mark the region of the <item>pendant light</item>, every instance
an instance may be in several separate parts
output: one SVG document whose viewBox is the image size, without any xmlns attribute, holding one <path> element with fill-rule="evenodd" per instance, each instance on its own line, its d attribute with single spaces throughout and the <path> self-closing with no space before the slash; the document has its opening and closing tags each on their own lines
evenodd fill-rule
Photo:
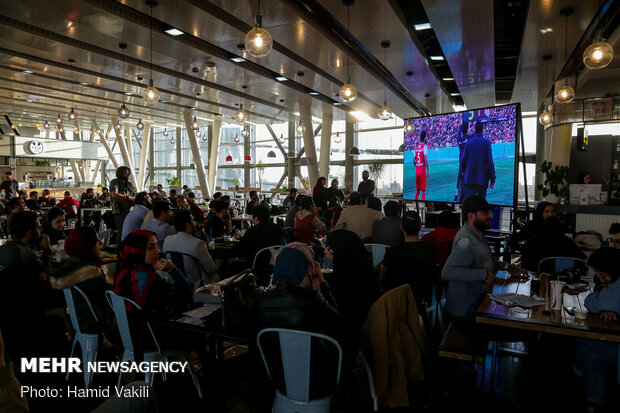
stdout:
<svg viewBox="0 0 620 413">
<path fill-rule="evenodd" d="M 206 142 L 208 139 L 206 132 L 203 136 L 202 134 L 202 138 L 201 138 L 203 142 Z"/>
<path fill-rule="evenodd" d="M 144 90 L 143 95 L 145 101 L 152 104 L 157 103 L 160 99 L 160 92 L 154 87 L 153 76 L 153 17 L 152 15 L 153 7 L 158 5 L 156 1 L 149 0 L 146 4 L 150 6 L 150 65 L 150 73 L 149 86 Z"/>
<path fill-rule="evenodd" d="M 125 49 L 127 48 L 127 44 L 125 43 L 120 43 L 119 46 L 123 51 L 123 61 L 122 59 L 123 65 L 122 90 L 121 105 L 118 111 L 118 116 L 123 119 L 127 119 L 130 115 L 130 111 L 129 110 L 126 106 L 124 100 L 125 92 L 124 85 L 125 71 L 126 73 L 125 62 Z"/>
<path fill-rule="evenodd" d="M 335 143 L 338 144 L 342 142 L 342 138 L 340 137 L 339 132 L 337 132 L 335 137 L 334 140 Z"/>
<path fill-rule="evenodd" d="M 298 125 L 297 123 L 296 130 L 297 134 L 301 136 L 305 133 L 306 129 L 306 127 L 302 122 L 300 118 Z"/>
<path fill-rule="evenodd" d="M 48 130 L 49 128 L 50 130 L 51 125 L 48 121 L 48 99 L 45 99 L 45 113 L 46 119 L 43 125 L 44 129 Z M 45 86 L 45 79 L 44 81 L 44 88 Z"/>
<path fill-rule="evenodd" d="M 142 119 L 139 119 L 138 123 L 136 125 L 136 129 L 138 129 L 140 131 L 144 130 L 145 125 L 144 124 L 142 121 Z"/>
<path fill-rule="evenodd" d="M 72 104 L 68 117 L 69 120 L 74 121 L 77 119 L 77 115 L 74 111 L 74 106 L 73 85 L 73 78 L 72 73 L 73 63 L 75 63 L 75 59 L 69 59 L 70 67 L 70 76 L 71 88 L 72 100 Z"/>
<path fill-rule="evenodd" d="M 379 109 L 378 116 L 381 120 L 388 120 L 392 118 L 392 112 L 387 103 L 387 87 L 384 83 L 384 99 L 383 106 Z M 384 48 L 384 65 L 387 71 L 386 55 L 387 57 L 387 48 L 390 47 L 390 40 L 385 40 L 381 42 L 381 47 Z"/>
<path fill-rule="evenodd" d="M 194 115 L 192 124 L 191 125 L 192 129 L 196 131 L 198 131 L 200 127 L 200 125 L 198 121 L 197 122 L 197 117 Z"/>
<path fill-rule="evenodd" d="M 63 124 L 63 120 L 59 112 L 58 115 L 55 121 L 58 127 L 59 127 Z M 60 70 L 58 75 L 57 82 L 57 90 L 60 91 Z M 60 102 L 58 99 L 57 104 L 59 106 L 60 106 Z"/>
<path fill-rule="evenodd" d="M 167 130 L 167 102 L 164 102 L 164 114 L 165 118 L 164 123 L 165 127 L 163 132 L 163 136 L 166 137 L 170 136 L 169 135 L 169 133 Z"/>
<path fill-rule="evenodd" d="M 339 93 L 340 100 L 344 103 L 350 103 L 354 101 L 357 97 L 357 90 L 355 86 L 351 84 L 350 75 L 350 54 L 347 50 L 347 75 L 346 80 L 344 85 L 340 88 Z M 350 10 L 350 6 L 353 4 L 353 0 L 344 0 L 343 2 L 347 7 L 347 29 L 349 36 L 350 34 L 349 26 L 350 20 L 349 14 Z"/>
<path fill-rule="evenodd" d="M 282 133 L 279 139 L 279 142 L 282 143 L 286 142 L 285 141 L 285 139 Z"/>
<path fill-rule="evenodd" d="M 247 163 L 251 162 L 251 156 L 249 155 L 245 155 L 244 157 L 244 161 Z"/>
<path fill-rule="evenodd" d="M 268 152 L 267 157 L 270 158 L 276 158 L 276 153 L 272 150 Z"/>
<path fill-rule="evenodd" d="M 405 124 L 404 127 L 405 133 L 409 133 L 410 134 L 414 132 L 415 130 L 415 126 L 411 118 L 411 107 L 409 107 L 409 119 L 405 120 Z M 410 89 L 411 77 L 413 76 L 413 72 L 412 71 L 408 71 L 407 73 L 406 71 L 407 81 L 407 85 L 408 85 L 407 89 L 410 93 Z"/>
<path fill-rule="evenodd" d="M 583 61 L 584 65 L 591 69 L 596 70 L 606 67 L 613 59 L 614 54 L 613 47 L 602 38 L 601 29 L 597 30 L 592 44 L 585 49 L 583 56 Z M 601 10 L 600 5 L 600 0 L 599 1 L 599 10 L 598 21 L 600 26 L 600 14 Z"/>
<path fill-rule="evenodd" d="M 232 162 L 233 160 L 232 156 L 231 155 L 227 155 L 225 160 L 227 161 L 225 162 Z"/>
<path fill-rule="evenodd" d="M 265 57 L 271 51 L 273 44 L 273 39 L 269 32 L 263 28 L 262 21 L 262 17 L 260 13 L 260 0 L 257 0 L 257 13 L 255 21 L 255 27 L 246 34 L 245 39 L 245 50 L 252 56 L 258 58 Z"/>
<path fill-rule="evenodd" d="M 544 101 L 543 104 L 544 107 L 542 112 L 539 117 L 539 121 L 543 126 L 547 126 L 553 122 L 553 115 L 548 109 L 546 105 L 546 101 Z M 546 62 L 546 66 L 545 89 L 545 94 L 548 90 L 548 86 L 547 82 L 548 78 L 548 70 L 549 60 L 551 60 L 551 55 L 546 55 L 542 57 Z M 553 107 L 550 104 L 549 108 Z"/>
<path fill-rule="evenodd" d="M 235 119 L 240 122 L 244 122 L 247 118 L 247 112 L 243 109 L 243 105 L 244 97 L 243 99 L 244 93 L 244 89 L 248 87 L 246 85 L 242 85 L 241 98 L 240 108 L 235 112 Z M 243 70 L 242 72 L 242 83 L 243 81 Z"/>
<path fill-rule="evenodd" d="M 355 146 L 354 146 L 350 149 L 349 154 L 351 156 L 356 156 L 360 155 L 360 153 L 359 149 Z"/>
<path fill-rule="evenodd" d="M 247 126 L 244 125 L 243 129 L 241 131 L 241 135 L 243 138 L 247 138 L 248 137 L 250 133 L 247 127 Z"/>
<path fill-rule="evenodd" d="M 240 141 L 239 135 L 237 133 L 234 138 L 234 142 L 237 143 L 241 142 Z"/>
<path fill-rule="evenodd" d="M 169 144 L 174 144 L 175 142 L 175 141 L 174 137 L 172 137 L 169 142 L 171 143 Z"/>
<path fill-rule="evenodd" d="M 198 138 L 200 138 L 202 135 L 201 131 L 198 129 L 197 131 L 196 129 L 195 136 Z"/>
<path fill-rule="evenodd" d="M 556 101 L 560 103 L 567 103 L 572 102 L 575 96 L 575 92 L 573 88 L 568 84 L 566 76 L 562 79 L 562 83 L 561 87 L 556 90 L 555 97 Z M 568 16 L 572 13 L 572 9 L 565 9 L 560 12 L 565 18 L 565 50 L 564 58 L 565 62 L 567 58 L 567 24 Z"/>
</svg>

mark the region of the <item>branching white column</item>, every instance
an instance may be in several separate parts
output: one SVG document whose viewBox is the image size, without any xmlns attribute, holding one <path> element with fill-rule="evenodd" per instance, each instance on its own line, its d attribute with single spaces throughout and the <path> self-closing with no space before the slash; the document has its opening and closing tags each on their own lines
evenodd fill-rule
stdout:
<svg viewBox="0 0 620 413">
<path fill-rule="evenodd" d="M 196 170 L 202 193 L 204 198 L 208 197 L 211 193 L 211 191 L 205 175 L 204 166 L 199 146 L 193 129 L 191 126 L 193 119 L 189 109 L 183 111 L 184 119 L 194 162 L 196 166 Z"/>
<path fill-rule="evenodd" d="M 149 141 L 151 137 L 151 123 L 146 123 L 145 125 L 142 143 L 140 160 L 140 164 L 138 170 L 138 182 L 139 184 L 138 191 L 144 190 L 144 178 L 146 170 L 146 165 L 147 157 L 149 149 Z"/>
<path fill-rule="evenodd" d="M 319 171 L 317 159 L 316 148 L 314 140 L 314 135 L 312 125 L 312 121 L 310 107 L 307 102 L 302 102 L 300 105 L 300 115 L 302 123 L 307 127 L 303 135 L 304 146 L 306 155 L 308 159 L 308 163 L 307 167 L 309 175 L 309 183 L 312 188 L 319 178 Z"/>
<path fill-rule="evenodd" d="M 71 166 L 74 173 L 74 177 L 77 184 L 79 187 L 85 180 L 85 179 L 82 173 L 84 169 L 80 170 L 77 160 L 69 160 L 69 162 Z M 64 130 L 59 132 L 62 140 L 67 140 L 65 135 Z"/>
<path fill-rule="evenodd" d="M 215 117 L 212 130 L 212 135 L 210 145 L 209 161 L 208 168 L 208 177 L 209 189 L 215 190 L 216 184 L 217 166 L 219 146 L 219 142 L 221 127 L 221 117 Z M 203 196 L 210 196 L 212 193 L 205 194 L 203 191 Z M 197 167 L 201 164 L 196 163 Z"/>
<path fill-rule="evenodd" d="M 322 128 L 321 135 L 320 157 L 319 166 L 320 176 L 323 176 L 329 179 L 329 163 L 331 148 L 331 140 L 333 116 L 331 105 L 324 104 L 323 107 Z M 330 185 L 329 181 L 326 185 Z"/>
<path fill-rule="evenodd" d="M 129 179 L 136 188 L 138 187 L 136 182 L 135 173 L 135 169 L 133 165 L 133 161 L 129 154 L 121 133 L 121 129 L 118 123 L 118 119 L 115 115 L 111 119 L 113 124 L 117 142 L 125 165 L 130 168 L 130 175 Z"/>
<path fill-rule="evenodd" d="M 112 150 L 107 141 L 106 137 L 109 133 L 111 129 L 111 126 L 108 127 L 108 130 L 106 135 L 103 134 L 103 133 L 98 127 L 96 120 L 92 119 L 91 118 L 91 122 L 94 126 L 97 131 L 98 136 L 99 134 L 100 141 L 106 150 L 107 153 L 114 166 L 115 169 L 118 169 L 119 165 L 118 162 L 115 157 Z"/>
</svg>

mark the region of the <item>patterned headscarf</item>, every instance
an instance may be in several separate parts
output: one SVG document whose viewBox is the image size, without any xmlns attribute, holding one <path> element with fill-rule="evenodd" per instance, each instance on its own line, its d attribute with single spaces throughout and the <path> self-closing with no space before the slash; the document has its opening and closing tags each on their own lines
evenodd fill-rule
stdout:
<svg viewBox="0 0 620 413">
<path fill-rule="evenodd" d="M 278 254 L 274 269 L 273 282 L 285 281 L 298 286 L 316 291 L 320 290 L 320 281 L 314 274 L 314 258 L 311 249 L 306 243 L 294 242 L 289 244 Z"/>
<path fill-rule="evenodd" d="M 146 249 L 148 241 L 155 233 L 145 230 L 135 230 L 126 236 L 119 247 L 119 254 L 121 269 L 115 279 L 115 286 L 114 291 L 118 294 L 136 301 L 139 305 L 143 306 L 146 300 L 150 287 L 156 280 L 159 277 L 155 271 L 154 267 L 145 262 Z"/>
</svg>

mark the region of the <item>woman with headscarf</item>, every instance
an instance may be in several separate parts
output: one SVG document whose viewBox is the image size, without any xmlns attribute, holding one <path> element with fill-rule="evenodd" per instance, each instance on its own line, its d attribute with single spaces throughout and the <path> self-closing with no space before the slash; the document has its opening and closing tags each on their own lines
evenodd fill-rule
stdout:
<svg viewBox="0 0 620 413">
<path fill-rule="evenodd" d="M 328 202 L 327 193 L 327 188 L 325 187 L 327 180 L 325 177 L 319 177 L 313 189 L 312 198 L 316 206 L 324 210 L 327 208 L 327 200 Z"/>
<path fill-rule="evenodd" d="M 106 340 L 110 343 L 120 344 L 120 338 L 113 313 L 105 298 L 105 292 L 111 289 L 101 268 L 103 262 L 100 255 L 103 243 L 99 238 L 94 227 L 90 226 L 81 226 L 71 232 L 64 245 L 64 249 L 69 258 L 59 266 L 50 269 L 50 282 L 54 288 L 59 289 L 70 288 L 75 286 L 81 289 L 87 296 L 97 317 L 97 321 L 93 318 L 86 302 L 77 292 L 73 292 L 74 301 L 81 331 L 85 333 L 94 334 L 102 331 Z"/>
<path fill-rule="evenodd" d="M 329 288 L 322 275 L 319 263 L 315 261 L 311 250 L 308 245 L 298 242 L 293 242 L 280 251 L 275 263 L 272 286 L 256 296 L 261 328 L 276 327 L 306 330 L 330 335 L 338 332 L 339 316 L 337 307 Z"/>
<path fill-rule="evenodd" d="M 115 293 L 132 300 L 142 307 L 142 312 L 163 317 L 184 310 L 191 301 L 192 291 L 186 278 L 180 272 L 173 263 L 159 256 L 161 252 L 157 245 L 157 240 L 153 231 L 141 230 L 135 230 L 128 234 L 119 247 L 119 254 L 121 269 L 115 278 L 114 289 Z M 132 307 L 127 310 L 134 310 Z"/>
<path fill-rule="evenodd" d="M 301 210 L 298 211 L 295 217 L 294 226 L 294 237 L 296 241 L 307 243 L 311 243 L 314 242 L 315 236 L 314 238 L 315 231 L 325 231 L 326 227 L 319 217 L 317 209 L 314 204 L 312 198 L 308 197 L 303 197 L 301 201 Z"/>
<path fill-rule="evenodd" d="M 52 207 L 42 216 L 42 233 L 47 235 L 50 241 L 50 245 L 58 244 L 60 240 L 65 240 L 67 237 L 64 231 L 65 221 L 65 213 L 60 207 Z"/>
<path fill-rule="evenodd" d="M 527 222 L 521 231 L 515 234 L 516 241 L 526 241 L 530 239 L 536 232 L 541 226 L 546 219 L 554 216 L 554 205 L 548 202 L 544 201 L 538 204 L 533 214 L 533 219 Z"/>
</svg>

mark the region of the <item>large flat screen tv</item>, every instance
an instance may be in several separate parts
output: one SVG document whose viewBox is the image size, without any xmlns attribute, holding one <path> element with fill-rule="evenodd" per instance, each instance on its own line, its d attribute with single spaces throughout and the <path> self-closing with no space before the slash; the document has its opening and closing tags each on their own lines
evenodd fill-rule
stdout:
<svg viewBox="0 0 620 413">
<path fill-rule="evenodd" d="M 515 162 L 517 151 L 516 142 L 520 119 L 520 104 L 507 105 L 425 117 L 406 119 L 404 122 L 413 124 L 413 131 L 404 133 L 404 199 L 443 202 L 461 202 L 469 195 L 480 194 L 486 197 L 489 203 L 511 207 L 514 203 L 515 191 Z"/>
</svg>

